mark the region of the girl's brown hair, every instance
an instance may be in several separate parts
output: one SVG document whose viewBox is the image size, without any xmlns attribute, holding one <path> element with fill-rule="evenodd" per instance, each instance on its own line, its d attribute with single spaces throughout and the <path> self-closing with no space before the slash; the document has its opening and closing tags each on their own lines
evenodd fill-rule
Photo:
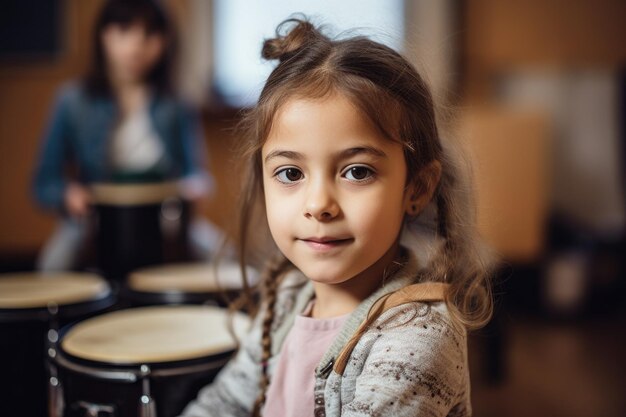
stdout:
<svg viewBox="0 0 626 417">
<path fill-rule="evenodd" d="M 424 168 L 436 159 L 443 168 L 432 198 L 437 210 L 435 231 L 444 243 L 420 271 L 414 282 L 434 281 L 450 283 L 446 303 L 454 318 L 471 330 L 484 326 L 491 318 L 493 307 L 489 277 L 493 264 L 489 253 L 481 243 L 474 228 L 475 210 L 469 172 L 454 148 L 450 148 L 440 139 L 432 96 L 425 82 L 412 65 L 393 49 L 362 36 L 332 39 L 323 34 L 305 18 L 291 18 L 278 25 L 275 38 L 265 40 L 262 50 L 263 59 L 278 60 L 278 64 L 268 77 L 256 106 L 245 113 L 240 125 L 244 137 L 241 153 L 245 174 L 240 206 L 239 252 L 244 278 L 244 292 L 238 303 L 247 302 L 252 317 L 264 310 L 262 337 L 262 372 L 259 395 L 254 404 L 253 415 L 259 415 L 269 381 L 266 366 L 271 353 L 270 337 L 275 303 L 280 280 L 293 265 L 273 246 L 272 254 L 262 253 L 272 259 L 255 288 L 249 287 L 243 266 L 250 263 L 251 250 L 248 237 L 253 223 L 256 227 L 264 218 L 261 149 L 271 128 L 273 117 L 281 106 L 294 97 L 322 98 L 334 93 L 342 94 L 367 116 L 386 138 L 402 143 L 408 171 L 407 184 L 414 184 L 419 191 L 426 190 L 425 182 L 434 180 Z M 260 303 L 254 302 L 260 294 Z"/>
</svg>

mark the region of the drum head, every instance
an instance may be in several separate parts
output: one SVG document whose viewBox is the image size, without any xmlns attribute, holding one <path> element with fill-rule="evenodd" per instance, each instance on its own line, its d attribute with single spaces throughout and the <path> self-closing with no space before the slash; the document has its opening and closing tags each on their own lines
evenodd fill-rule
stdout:
<svg viewBox="0 0 626 417">
<path fill-rule="evenodd" d="M 119 206 L 133 206 L 151 204 L 159 204 L 170 198 L 175 198 L 179 196 L 179 190 L 176 182 L 159 182 L 157 183 L 124 184 L 106 183 L 100 183 L 94 184 L 90 187 L 94 200 L 96 204 Z"/>
<path fill-rule="evenodd" d="M 192 263 L 188 264 L 174 264 L 155 267 L 143 268 L 135 271 L 129 276 L 128 284 L 131 290 L 139 292 L 156 293 L 173 292 L 196 293 L 210 293 L 222 290 L 239 290 L 243 287 L 241 271 L 238 264 L 232 263 L 220 263 L 217 269 L 217 276 L 215 265 L 206 263 Z M 247 273 L 251 286 L 255 283 L 257 273 L 249 267 Z"/>
<path fill-rule="evenodd" d="M 75 357 L 92 361 L 125 365 L 171 362 L 189 360 L 226 353 L 236 349 L 236 342 L 228 331 L 227 326 L 228 311 L 222 308 L 207 306 L 165 306 L 137 308 L 117 311 L 83 321 L 69 330 L 61 342 L 62 350 Z M 248 316 L 240 312 L 234 312 L 233 325 L 235 333 L 239 339 L 249 330 L 250 321 Z"/>
<path fill-rule="evenodd" d="M 64 305 L 79 303 L 104 298 L 110 294 L 110 287 L 104 279 L 95 274 L 66 272 L 50 273 L 24 272 L 0 275 L 0 308 L 9 309 L 43 308 L 51 304 Z"/>
</svg>

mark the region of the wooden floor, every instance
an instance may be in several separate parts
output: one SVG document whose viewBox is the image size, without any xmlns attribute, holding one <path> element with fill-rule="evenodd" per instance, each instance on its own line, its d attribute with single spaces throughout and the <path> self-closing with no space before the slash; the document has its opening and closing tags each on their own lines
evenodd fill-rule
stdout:
<svg viewBox="0 0 626 417">
<path fill-rule="evenodd" d="M 505 374 L 501 383 L 489 383 L 485 369 L 486 351 L 486 336 L 479 333 L 470 337 L 470 362 L 474 416 L 479 417 L 622 417 L 626 416 L 626 319 L 601 317 L 580 322 L 550 323 L 535 318 L 529 319 L 510 317 L 503 321 Z"/>
</svg>

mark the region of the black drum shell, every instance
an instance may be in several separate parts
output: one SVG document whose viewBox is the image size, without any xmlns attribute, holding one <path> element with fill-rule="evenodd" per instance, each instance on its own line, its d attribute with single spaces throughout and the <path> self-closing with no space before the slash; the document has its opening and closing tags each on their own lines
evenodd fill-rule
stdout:
<svg viewBox="0 0 626 417">
<path fill-rule="evenodd" d="M 48 388 L 48 380 L 46 367 L 48 340 L 48 331 L 52 328 L 69 325 L 108 310 L 115 305 L 116 297 L 113 293 L 109 293 L 95 300 L 59 306 L 56 316 L 52 317 L 47 308 L 0 309 L 0 369 L 2 374 L 0 378 L 0 416 L 47 416 L 48 402 L 47 394 Z"/>
<path fill-rule="evenodd" d="M 229 301 L 234 299 L 241 294 L 241 290 L 233 289 L 220 292 L 194 292 L 165 290 L 161 292 L 152 292 L 135 290 L 130 288 L 125 288 L 122 296 L 128 305 L 135 307 L 175 304 L 200 304 L 213 305 L 225 308 L 228 307 Z"/>
<path fill-rule="evenodd" d="M 55 363 L 62 388 L 64 407 L 63 417 L 85 416 L 84 407 L 79 406 L 80 402 L 112 407 L 116 412 L 111 416 L 120 417 L 136 417 L 144 387 L 140 369 L 142 364 L 116 364 L 82 359 L 64 352 L 60 349 Z M 189 402 L 194 399 L 201 388 L 213 381 L 215 377 L 236 351 L 232 350 L 215 355 L 182 361 L 147 363 L 152 373 L 148 377 L 150 385 L 150 394 L 155 402 L 157 415 L 161 417 L 177 417 Z M 126 381 L 100 375 L 96 373 L 109 371 L 131 373 L 137 376 L 136 381 Z M 61 336 L 69 329 L 65 329 Z"/>
<path fill-rule="evenodd" d="M 95 238 L 96 266 L 110 281 L 123 282 L 130 271 L 138 268 L 170 262 L 191 260 L 188 238 L 188 232 L 190 217 L 190 204 L 186 201 L 179 198 L 170 202 L 150 203 L 135 205 L 112 205 L 99 203 L 94 206 L 94 214 L 91 228 Z M 168 215 L 167 204 L 178 205 L 177 213 L 172 216 Z"/>
</svg>

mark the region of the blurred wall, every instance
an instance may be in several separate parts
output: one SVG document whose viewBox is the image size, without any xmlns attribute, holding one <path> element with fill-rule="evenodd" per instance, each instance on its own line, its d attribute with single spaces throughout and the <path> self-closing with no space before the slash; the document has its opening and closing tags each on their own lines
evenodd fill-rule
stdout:
<svg viewBox="0 0 626 417">
<path fill-rule="evenodd" d="M 85 66 L 88 53 L 92 18 L 99 7 L 99 1 L 67 0 L 64 27 L 62 37 L 65 47 L 57 57 L 47 60 L 39 59 L 28 62 L 3 62 L 0 66 L 0 164 L 2 172 L 0 176 L 0 252 L 7 254 L 30 252 L 37 248 L 51 231 L 53 223 L 51 218 L 39 212 L 30 199 L 30 179 L 39 146 L 40 136 L 49 116 L 50 107 L 56 88 L 66 79 L 81 73 Z"/>
<path fill-rule="evenodd" d="M 584 85 L 597 73 L 606 74 L 603 79 L 617 87 L 619 72 L 626 62 L 626 27 L 623 23 L 626 16 L 626 2 L 613 0 L 590 1 L 532 0 L 521 2 L 506 2 L 495 0 L 462 1 L 460 28 L 463 40 L 459 49 L 459 118 L 455 134 L 466 141 L 475 161 L 477 178 L 479 229 L 489 242 L 505 259 L 523 262 L 536 262 L 546 248 L 547 219 L 557 206 L 566 212 L 579 215 L 577 227 L 603 216 L 616 219 L 609 228 L 619 225 L 624 210 L 617 184 L 621 175 L 620 163 L 617 159 L 620 138 L 617 130 L 605 125 L 608 120 L 619 120 L 619 103 L 591 88 L 586 96 L 574 96 L 573 91 Z M 550 93 L 554 86 L 562 87 L 554 98 Z M 600 114 L 606 110 L 614 113 L 608 118 Z M 575 108 L 585 103 L 583 115 Z M 587 150 L 585 155 L 576 154 L 578 148 Z M 585 133 L 581 128 L 582 115 L 585 119 Z M 593 98 L 603 104 L 589 104 Z M 604 211 L 593 210 L 600 204 Z M 589 175 L 602 171 L 607 175 Z M 558 102 L 551 106 L 546 101 Z"/>
<path fill-rule="evenodd" d="M 465 93 L 470 100 L 483 100 L 494 93 L 492 79 L 500 73 L 521 69 L 544 68 L 561 69 L 570 67 L 593 66 L 614 67 L 623 66 L 626 62 L 626 24 L 626 2 L 619 0 L 529 0 L 518 2 L 509 2 L 494 0 L 472 0 L 462 2 L 465 12 L 464 26 L 463 30 L 465 41 L 461 51 L 464 64 L 462 74 Z"/>
<path fill-rule="evenodd" d="M 30 180 L 39 149 L 41 137 L 49 118 L 55 91 L 64 81 L 81 75 L 87 67 L 90 54 L 92 24 L 103 0 L 64 0 L 65 7 L 62 38 L 63 47 L 61 52 L 53 59 L 35 59 L 0 63 L 0 258 L 6 259 L 12 256 L 32 256 L 53 230 L 55 219 L 53 215 L 43 212 L 34 205 L 30 195 Z M 229 144 L 227 128 L 230 124 L 228 120 L 220 121 L 221 117 L 205 117 L 205 131 L 210 150 L 210 162 L 220 185 L 217 196 L 209 206 L 203 208 L 204 214 L 221 225 L 229 222 L 229 213 L 233 206 L 232 181 L 229 174 Z M 191 15 L 189 0 L 167 0 L 166 4 L 183 40 L 185 40 L 185 21 Z"/>
<path fill-rule="evenodd" d="M 505 2 L 497 0 L 474 0 L 458 2 L 458 10 L 442 10 L 454 21 L 445 40 L 456 39 L 456 60 L 448 49 L 434 45 L 432 51 L 445 53 L 438 62 L 456 61 L 458 65 L 448 77 L 458 89 L 452 98 L 460 97 L 462 136 L 482 136 L 482 128 L 496 133 L 517 126 L 529 125 L 523 120 L 532 120 L 532 128 L 546 139 L 550 137 L 551 122 L 546 115 L 509 113 L 501 108 L 491 113 L 497 94 L 499 77 L 520 70 L 553 68 L 557 70 L 574 66 L 616 68 L 623 67 L 626 57 L 626 27 L 623 23 L 626 15 L 626 2 L 616 0 L 578 1 L 555 0 L 543 1 Z M 64 0 L 67 9 L 64 27 L 66 47 L 56 59 L 27 62 L 0 62 L 0 191 L 0 255 L 33 254 L 52 230 L 55 218 L 38 210 L 33 204 L 29 194 L 30 177 L 55 90 L 63 81 L 83 73 L 88 59 L 92 22 L 102 0 Z M 504 224 L 513 220 L 512 230 L 527 231 L 525 239 L 489 223 L 482 228 L 494 244 L 513 257 L 531 257 L 541 249 L 543 224 L 547 205 L 545 184 L 549 174 L 539 171 L 540 176 L 532 179 L 537 187 L 526 187 L 536 200 L 531 206 L 532 212 L 520 209 L 526 206 L 513 204 L 510 184 L 524 184 L 523 172 L 508 170 L 518 176 L 495 187 L 484 181 L 478 187 L 490 194 L 482 200 L 482 204 L 501 214 L 500 221 Z M 203 212 L 221 226 L 232 220 L 237 177 L 232 168 L 232 146 L 234 139 L 230 131 L 235 115 L 207 114 L 205 118 L 206 138 L 210 151 L 210 161 L 219 186 L 217 197 Z M 194 0 L 167 0 L 180 29 L 192 20 Z M 490 160 L 489 152 L 499 152 L 494 148 L 473 144 L 469 144 L 482 160 L 485 172 L 498 168 L 485 162 Z M 529 151 L 535 164 L 545 164 L 546 143 L 536 142 Z M 419 8 L 408 7 L 409 18 L 418 20 Z M 489 222 L 493 216 L 483 209 L 483 219 Z M 424 67 L 430 68 L 429 62 L 424 62 Z"/>
</svg>

